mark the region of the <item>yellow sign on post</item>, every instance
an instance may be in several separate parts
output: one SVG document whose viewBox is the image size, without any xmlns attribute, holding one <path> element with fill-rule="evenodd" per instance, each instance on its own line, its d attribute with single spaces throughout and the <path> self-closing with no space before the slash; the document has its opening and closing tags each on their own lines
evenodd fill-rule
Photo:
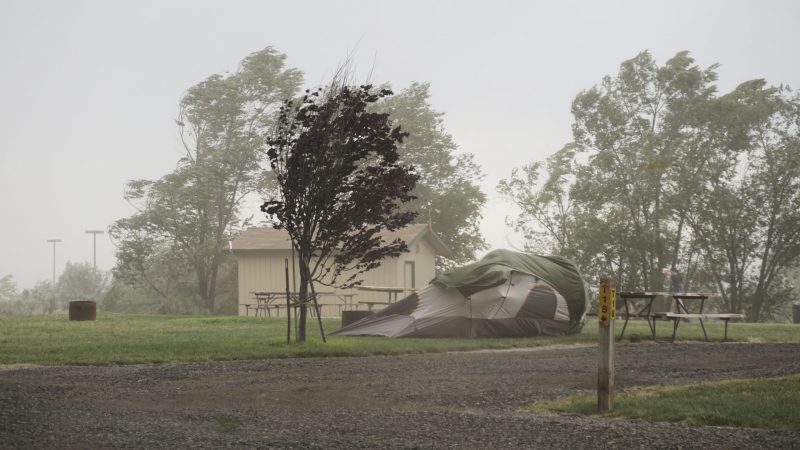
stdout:
<svg viewBox="0 0 800 450">
<path fill-rule="evenodd" d="M 600 324 L 606 327 L 609 325 L 609 320 L 616 320 L 616 291 L 615 287 L 601 284 L 600 288 L 600 292 L 598 313 Z"/>
<path fill-rule="evenodd" d="M 615 287 L 611 287 L 610 290 L 610 316 L 611 320 L 616 320 L 616 291 Z"/>
<path fill-rule="evenodd" d="M 614 280 L 604 277 L 600 281 L 598 313 L 599 319 L 599 347 L 598 384 L 598 412 L 604 412 L 612 409 L 614 396 L 615 344 L 613 321 L 616 317 L 616 289 Z"/>
</svg>

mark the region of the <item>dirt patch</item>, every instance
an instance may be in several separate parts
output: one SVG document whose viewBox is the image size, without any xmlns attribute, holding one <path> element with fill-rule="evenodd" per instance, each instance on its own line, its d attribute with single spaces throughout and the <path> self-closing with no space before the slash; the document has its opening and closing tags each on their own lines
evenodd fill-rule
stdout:
<svg viewBox="0 0 800 450">
<path fill-rule="evenodd" d="M 73 448 L 122 447 L 155 448 L 223 447 L 252 448 L 713 448 L 800 448 L 800 433 L 794 432 L 712 427 L 689 428 L 683 425 L 603 418 L 520 413 L 518 408 L 540 400 L 551 399 L 580 392 L 593 393 L 596 385 L 597 351 L 593 346 L 555 347 L 528 350 L 476 352 L 354 358 L 322 358 L 94 367 L 52 367 L 8 368 L 0 372 L 0 448 Z M 643 386 L 686 384 L 709 380 L 769 377 L 800 373 L 800 344 L 677 343 L 665 344 L 644 343 L 618 345 L 616 388 L 622 390 Z"/>
</svg>

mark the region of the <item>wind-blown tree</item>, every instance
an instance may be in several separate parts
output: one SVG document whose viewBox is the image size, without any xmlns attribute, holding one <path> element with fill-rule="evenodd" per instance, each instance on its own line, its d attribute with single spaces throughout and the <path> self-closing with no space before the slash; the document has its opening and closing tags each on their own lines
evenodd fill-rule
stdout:
<svg viewBox="0 0 800 450">
<path fill-rule="evenodd" d="M 413 193 L 416 198 L 402 207 L 417 214 L 417 220 L 423 222 L 430 221 L 434 229 L 453 252 L 452 259 L 438 258 L 437 267 L 443 268 L 458 264 L 464 264 L 475 259 L 477 252 L 486 249 L 487 245 L 480 232 L 481 210 L 487 199 L 477 183 L 483 178 L 482 172 L 470 153 L 459 153 L 457 145 L 450 134 L 444 128 L 443 113 L 435 111 L 429 103 L 430 84 L 414 82 L 396 95 L 383 98 L 376 106 L 377 111 L 389 112 L 392 125 L 401 126 L 409 135 L 398 147 L 401 162 L 414 166 L 420 178 Z"/>
<path fill-rule="evenodd" d="M 800 132 L 800 98 L 786 88 L 767 87 L 764 80 L 754 80 L 742 84 L 737 89 L 717 100 L 718 110 L 724 112 L 717 119 L 718 126 L 735 139 L 721 140 L 697 179 L 703 184 L 702 194 L 685 208 L 684 214 L 691 229 L 697 236 L 697 243 L 711 269 L 712 278 L 722 295 L 725 308 L 731 312 L 745 312 L 749 320 L 758 321 L 790 300 L 784 281 L 785 273 L 800 259 Z"/>
<path fill-rule="evenodd" d="M 676 153 L 684 141 L 683 131 L 690 128 L 683 111 L 710 98 L 716 89 L 712 83 L 716 80 L 715 65 L 704 70 L 695 65 L 688 52 L 681 52 L 659 67 L 646 51 L 623 63 L 616 77 L 604 77 L 602 84 L 578 95 L 572 105 L 574 118 L 573 134 L 577 151 L 589 156 L 589 163 L 577 166 L 576 181 L 571 193 L 590 230 L 605 228 L 611 241 L 618 244 L 609 259 L 609 265 L 616 267 L 620 284 L 638 286 L 646 290 L 663 288 L 661 269 L 674 263 L 672 244 L 676 241 L 676 229 L 670 220 L 671 211 L 665 207 L 669 170 L 676 161 Z"/>
<path fill-rule="evenodd" d="M 355 87 L 334 82 L 328 89 L 309 92 L 298 100 L 287 100 L 279 112 L 275 133 L 268 139 L 268 158 L 278 186 L 277 197 L 265 202 L 261 207 L 275 228 L 287 230 L 298 259 L 300 278 L 299 292 L 300 310 L 297 340 L 304 341 L 306 336 L 307 305 L 315 283 L 328 286 L 351 287 L 361 283 L 360 276 L 363 272 L 378 267 L 384 258 L 398 256 L 408 249 L 404 241 L 383 242 L 380 234 L 382 230 L 396 230 L 412 222 L 416 214 L 397 208 L 413 199 L 412 193 L 418 178 L 411 167 L 399 163 L 398 146 L 407 135 L 400 127 L 391 127 L 388 114 L 371 111 L 367 108 L 392 92 L 367 85 Z"/>
<path fill-rule="evenodd" d="M 520 204 L 523 193 L 533 200 L 539 218 L 523 211 L 514 225 L 520 230 L 538 229 L 551 239 L 555 249 L 567 252 L 589 274 L 614 273 L 621 286 L 635 286 L 640 289 L 661 289 L 663 280 L 661 269 L 673 262 L 677 228 L 671 220 L 671 211 L 666 208 L 670 166 L 677 160 L 676 152 L 684 140 L 683 132 L 687 129 L 683 115 L 674 113 L 702 102 L 714 93 L 715 66 L 705 70 L 698 68 L 686 52 L 679 53 L 663 66 L 658 66 L 647 51 L 623 63 L 617 76 L 604 78 L 601 84 L 579 94 L 572 104 L 574 142 L 552 157 L 547 166 L 535 165 L 499 184 L 502 194 Z M 543 186 L 538 186 L 538 172 L 551 171 Z"/>
<path fill-rule="evenodd" d="M 658 67 L 647 52 L 623 63 L 617 76 L 604 78 L 602 84 L 579 94 L 573 104 L 573 142 L 547 160 L 546 166 L 539 161 L 514 172 L 498 186 L 501 192 L 522 210 L 513 225 L 546 245 L 544 250 L 556 251 L 575 260 L 586 274 L 613 273 L 623 289 L 662 290 L 664 278 L 660 270 L 677 262 L 684 273 L 687 289 L 717 289 L 728 312 L 746 312 L 749 321 L 757 321 L 786 305 L 788 296 L 787 270 L 800 261 L 800 145 L 800 102 L 797 95 L 786 88 L 768 88 L 763 80 L 748 81 L 726 96 L 716 96 L 715 65 L 701 70 L 685 51 Z"/>
<path fill-rule="evenodd" d="M 519 168 L 513 168 L 510 179 L 499 181 L 497 189 L 504 199 L 514 204 L 521 211 L 518 216 L 509 220 L 512 227 L 522 233 L 528 245 L 538 248 L 540 252 L 560 255 L 574 260 L 582 255 L 575 247 L 574 238 L 575 227 L 572 211 L 572 202 L 568 191 L 574 179 L 572 173 L 575 156 L 574 144 L 568 144 L 545 161 L 538 161 Z M 543 173 L 547 175 L 546 180 L 541 180 Z"/>
<path fill-rule="evenodd" d="M 118 243 L 118 261 L 114 274 L 133 284 L 150 290 L 167 301 L 175 295 L 170 286 L 193 286 L 192 292 L 182 291 L 183 296 L 191 298 L 198 311 L 211 315 L 219 308 L 216 302 L 221 272 L 234 273 L 220 268 L 233 262 L 225 252 L 230 237 L 241 226 L 240 207 L 247 196 L 262 189 L 266 181 L 261 165 L 264 158 L 266 137 L 282 100 L 295 95 L 303 79 L 300 71 L 285 68 L 285 56 L 269 47 L 244 58 L 237 72 L 227 75 L 213 75 L 188 90 L 181 101 L 177 123 L 185 152 L 174 171 L 158 180 L 134 180 L 127 184 L 126 199 L 137 207 L 138 212 L 131 217 L 117 221 L 111 228 L 110 234 Z M 152 269 L 156 264 L 170 272 L 167 276 L 156 276 Z"/>
</svg>

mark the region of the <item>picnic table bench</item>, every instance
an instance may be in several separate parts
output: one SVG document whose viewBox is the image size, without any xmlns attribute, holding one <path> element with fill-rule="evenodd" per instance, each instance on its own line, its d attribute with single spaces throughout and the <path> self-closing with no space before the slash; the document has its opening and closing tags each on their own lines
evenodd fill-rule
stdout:
<svg viewBox="0 0 800 450">
<path fill-rule="evenodd" d="M 710 340 L 704 326 L 703 320 L 712 319 L 718 319 L 724 321 L 724 336 L 723 341 L 727 341 L 728 322 L 733 319 L 741 319 L 745 316 L 742 314 L 720 313 L 676 313 L 668 312 L 663 314 L 662 316 L 673 321 L 673 333 L 671 338 L 671 342 L 674 342 L 678 326 L 683 319 L 695 319 L 699 320 L 706 342 Z"/>
</svg>

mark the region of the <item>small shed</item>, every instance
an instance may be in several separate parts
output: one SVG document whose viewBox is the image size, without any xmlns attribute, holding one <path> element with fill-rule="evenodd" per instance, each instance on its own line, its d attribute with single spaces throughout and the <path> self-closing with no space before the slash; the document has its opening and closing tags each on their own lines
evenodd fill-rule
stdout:
<svg viewBox="0 0 800 450">
<path fill-rule="evenodd" d="M 277 230 L 267 227 L 247 229 L 231 241 L 230 248 L 237 259 L 238 271 L 238 290 L 239 316 L 247 315 L 248 311 L 244 305 L 255 303 L 254 292 L 284 292 L 286 288 L 285 273 L 285 260 L 289 261 L 290 286 L 299 284 L 299 274 L 288 234 L 285 230 Z M 384 231 L 381 236 L 386 243 L 399 238 L 406 242 L 409 251 L 396 258 L 388 258 L 377 268 L 362 274 L 363 285 L 386 288 L 396 288 L 398 297 L 403 298 L 416 290 L 425 286 L 436 276 L 435 261 L 437 256 L 451 257 L 451 251 L 427 224 L 414 224 L 395 231 Z M 332 293 L 319 301 L 324 304 L 321 315 L 331 317 L 339 315 L 342 309 L 367 309 L 365 302 L 386 302 L 391 294 L 386 292 L 351 289 L 336 289 L 326 286 L 315 285 L 315 291 Z M 352 301 L 351 305 L 343 304 Z"/>
</svg>

